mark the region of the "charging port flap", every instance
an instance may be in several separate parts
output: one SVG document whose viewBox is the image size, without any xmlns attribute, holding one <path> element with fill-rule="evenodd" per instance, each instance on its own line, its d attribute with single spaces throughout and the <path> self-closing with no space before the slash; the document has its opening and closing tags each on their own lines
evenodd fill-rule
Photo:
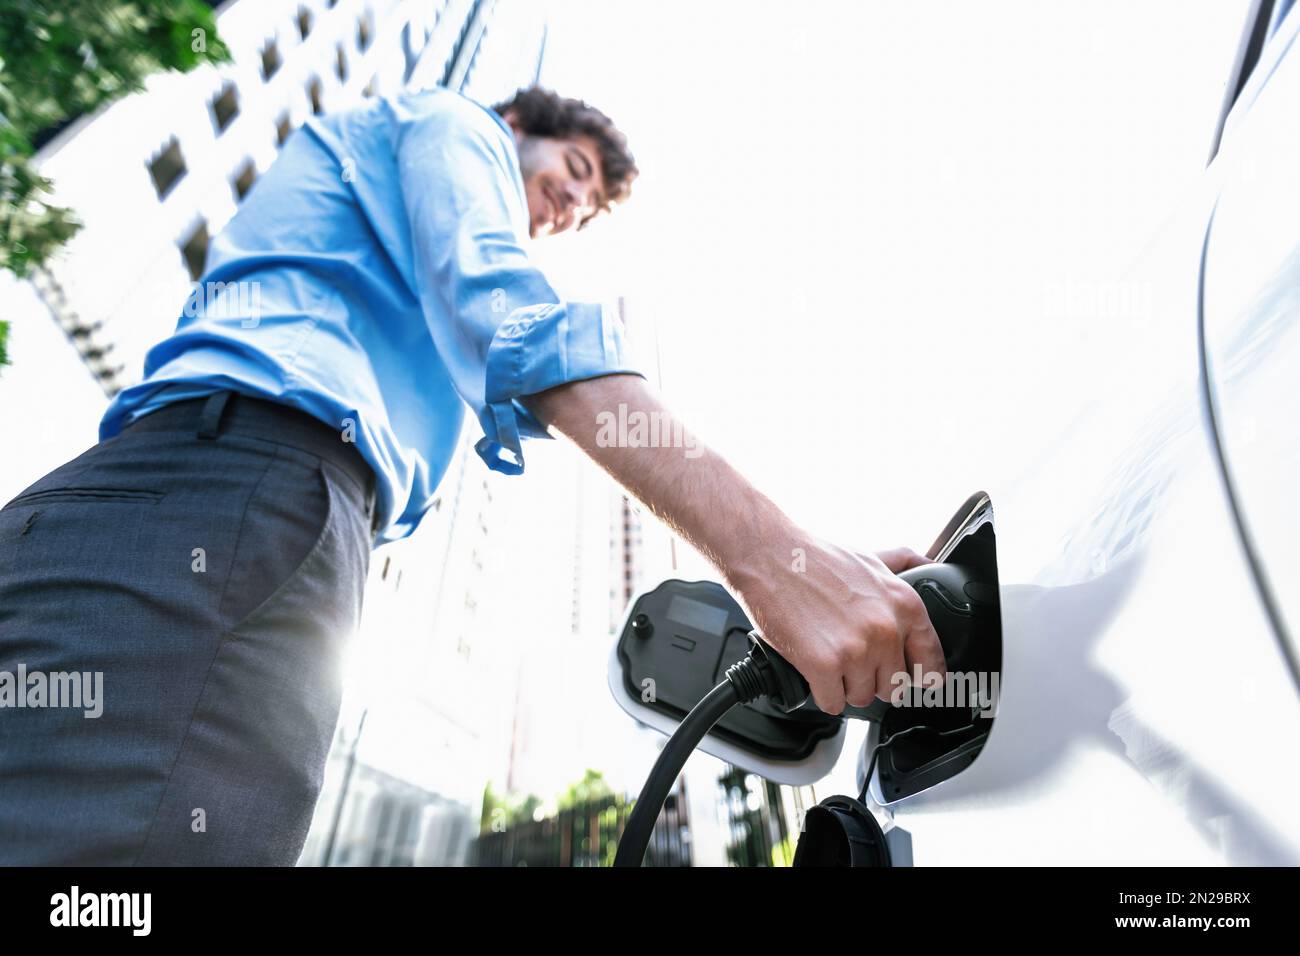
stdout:
<svg viewBox="0 0 1300 956">
<path fill-rule="evenodd" d="M 992 507 L 988 496 L 980 492 L 964 503 L 929 552 L 940 566 L 964 569 L 956 608 L 949 588 L 946 595 L 940 581 L 932 588 L 919 583 L 917 589 L 945 645 L 949 672 L 945 685 L 928 693 L 913 687 L 905 706 L 890 706 L 870 730 L 858 760 L 858 784 L 869 783 L 872 796 L 881 804 L 890 804 L 921 793 L 957 775 L 976 760 L 993 727 L 1000 688 L 1002 645 L 999 583 Z M 873 770 L 871 781 L 865 781 L 866 771 Z"/>
</svg>

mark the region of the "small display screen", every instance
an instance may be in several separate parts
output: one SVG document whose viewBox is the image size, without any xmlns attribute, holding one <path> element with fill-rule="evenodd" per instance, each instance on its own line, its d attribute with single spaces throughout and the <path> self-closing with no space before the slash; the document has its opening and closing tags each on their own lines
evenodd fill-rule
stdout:
<svg viewBox="0 0 1300 956">
<path fill-rule="evenodd" d="M 724 634 L 729 615 L 727 610 L 699 601 L 676 595 L 670 601 L 667 616 L 671 621 L 719 636 Z"/>
</svg>

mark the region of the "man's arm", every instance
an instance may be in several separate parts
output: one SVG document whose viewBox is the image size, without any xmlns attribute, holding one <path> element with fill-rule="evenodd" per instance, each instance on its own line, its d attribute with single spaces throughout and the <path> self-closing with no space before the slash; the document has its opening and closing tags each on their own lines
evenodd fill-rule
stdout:
<svg viewBox="0 0 1300 956">
<path fill-rule="evenodd" d="M 666 523 L 704 554 L 717 568 L 745 606 L 766 640 L 807 678 L 815 702 L 822 711 L 838 715 L 847 704 L 866 707 L 874 697 L 891 698 L 893 676 L 919 663 L 926 677 L 945 670 L 941 646 L 918 594 L 893 574 L 927 560 L 905 548 L 876 555 L 853 553 L 806 534 L 719 455 L 692 439 L 684 447 L 627 447 L 601 439 L 602 413 L 618 417 L 621 403 L 628 411 L 660 416 L 660 436 L 686 434 L 642 378 L 619 373 L 564 384 L 526 397 L 522 403 L 551 430 L 567 436 Z M 793 570 L 795 549 L 803 549 L 803 570 Z"/>
<path fill-rule="evenodd" d="M 475 449 L 490 468 L 515 475 L 523 471 L 522 439 L 548 434 L 517 399 L 569 382 L 611 373 L 639 374 L 626 351 L 623 330 L 616 313 L 597 304 L 563 300 L 530 260 L 524 246 L 528 220 L 525 200 L 510 166 L 514 145 L 481 106 L 447 90 L 429 94 L 434 105 L 418 118 L 398 125 L 393 142 L 404 206 L 411 225 L 413 282 L 428 326 L 451 383 L 484 429 Z"/>
</svg>

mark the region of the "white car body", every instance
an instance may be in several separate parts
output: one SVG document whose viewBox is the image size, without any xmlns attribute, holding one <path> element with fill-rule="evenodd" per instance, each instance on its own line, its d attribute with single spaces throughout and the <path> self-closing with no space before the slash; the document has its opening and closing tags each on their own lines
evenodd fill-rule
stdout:
<svg viewBox="0 0 1300 956">
<path fill-rule="evenodd" d="M 1123 328 L 1081 335 L 1077 361 L 1094 371 L 1095 388 L 1032 397 L 1053 406 L 1060 433 L 1032 438 L 1037 466 L 1012 485 L 986 487 L 994 511 L 1001 589 L 1003 654 L 1000 705 L 988 739 L 974 763 L 946 782 L 881 809 L 882 816 L 909 833 L 915 865 L 977 864 L 1167 865 L 1300 863 L 1299 685 L 1295 673 L 1300 616 L 1300 564 L 1291 548 L 1300 538 L 1300 433 L 1294 420 L 1300 405 L 1300 17 L 1293 11 L 1269 39 L 1227 119 L 1222 145 L 1208 171 L 1125 282 L 1149 303 Z M 991 355 L 980 357 L 984 375 L 1015 375 Z M 1207 396 L 1197 321 L 1203 307 Z M 1007 448 L 1010 460 L 1025 459 L 1025 449 Z"/>
</svg>

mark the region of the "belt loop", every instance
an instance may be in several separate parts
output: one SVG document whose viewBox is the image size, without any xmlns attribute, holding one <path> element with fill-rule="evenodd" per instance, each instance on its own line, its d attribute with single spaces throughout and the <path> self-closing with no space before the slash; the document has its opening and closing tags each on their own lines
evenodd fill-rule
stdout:
<svg viewBox="0 0 1300 956">
<path fill-rule="evenodd" d="M 215 439 L 218 435 L 221 418 L 227 404 L 233 393 L 230 389 L 210 394 L 201 412 L 197 437 L 201 439 Z"/>
</svg>

